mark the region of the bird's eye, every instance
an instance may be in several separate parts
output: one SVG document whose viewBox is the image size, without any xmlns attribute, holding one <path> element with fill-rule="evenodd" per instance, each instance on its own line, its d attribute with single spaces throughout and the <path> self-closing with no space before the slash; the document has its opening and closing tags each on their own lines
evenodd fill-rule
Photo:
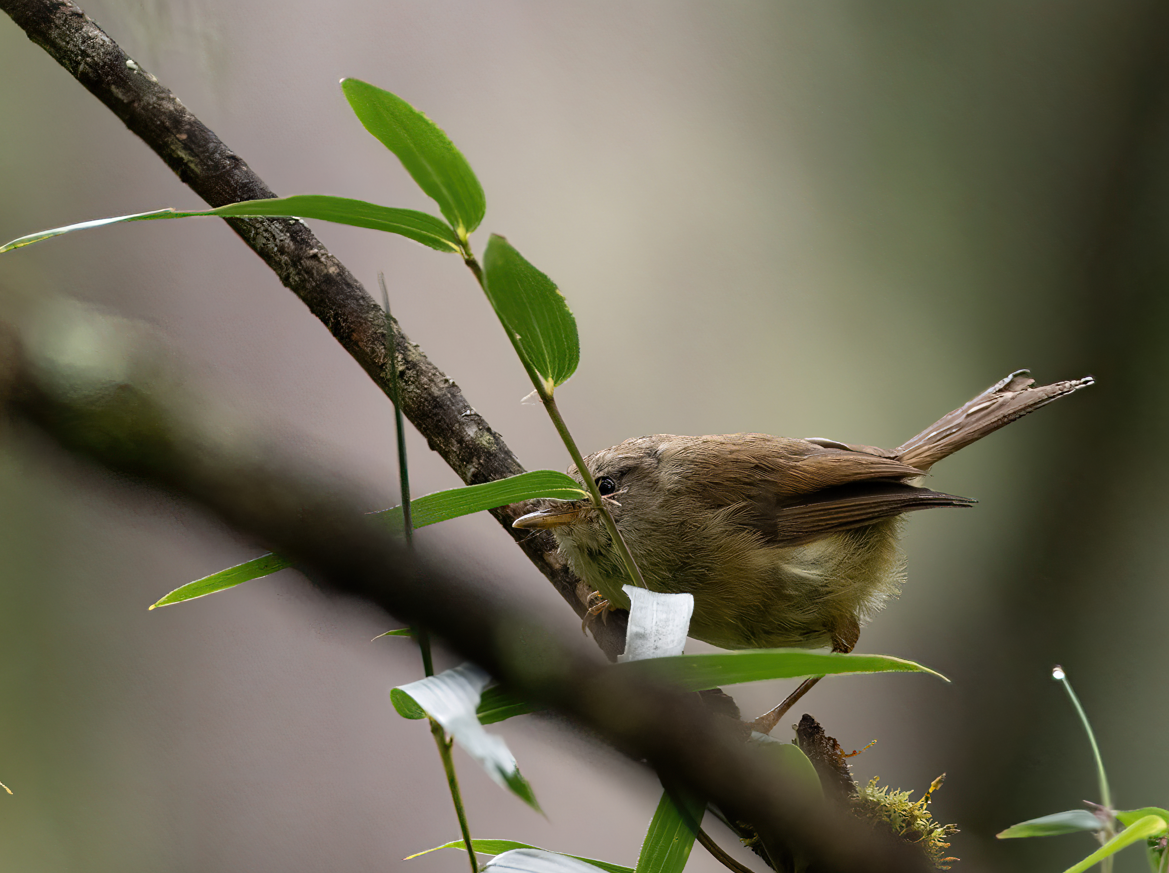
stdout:
<svg viewBox="0 0 1169 873">
<path fill-rule="evenodd" d="M 604 476 L 597 479 L 596 483 L 599 493 L 603 496 L 613 494 L 616 490 L 616 484 L 613 479 L 607 476 Z"/>
</svg>

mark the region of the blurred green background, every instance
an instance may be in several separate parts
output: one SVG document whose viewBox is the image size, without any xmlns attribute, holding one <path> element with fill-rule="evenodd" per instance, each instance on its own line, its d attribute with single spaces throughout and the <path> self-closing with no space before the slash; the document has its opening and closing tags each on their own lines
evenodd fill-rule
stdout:
<svg viewBox="0 0 1169 873">
<path fill-rule="evenodd" d="M 582 368 L 557 396 L 585 452 L 640 434 L 757 431 L 893 446 L 1015 368 L 1030 367 L 1042 382 L 1094 374 L 1099 384 L 951 458 L 930 477 L 934 488 L 979 499 L 975 510 L 916 514 L 908 526 L 906 591 L 863 632 L 858 649 L 922 660 L 954 681 L 907 675 L 827 679 L 804 704 L 847 749 L 879 742 L 853 761 L 855 774 L 920 791 L 945 770 L 934 814 L 963 828 L 952 846 L 967 870 L 1059 871 L 1093 848 L 1087 836 L 999 843 L 992 836 L 1010 823 L 1098 799 L 1088 746 L 1050 666 L 1062 662 L 1094 720 L 1119 806 L 1169 805 L 1165 664 L 1167 616 L 1165 291 L 1169 259 L 1169 7 L 1157 2 L 433 3 L 102 2 L 82 7 L 280 193 L 328 193 L 432 210 L 399 165 L 352 117 L 336 83 L 354 75 L 400 94 L 439 122 L 468 157 L 488 192 L 486 231 L 500 232 L 561 285 L 581 325 Z M 74 463 L 20 427 L 4 426 L 0 470 L 4 580 L 0 588 L 0 777 L 16 794 L 0 797 L 0 869 L 17 871 L 460 870 L 466 861 L 451 851 L 402 864 L 398 859 L 458 834 L 428 731 L 393 714 L 387 690 L 421 673 L 409 641 L 371 639 L 385 624 L 355 607 L 323 601 L 289 572 L 214 597 L 148 614 L 145 606 L 177 585 L 257 554 L 256 548 L 173 500 Z M 363 483 L 375 509 L 395 501 L 391 406 L 327 333 L 223 223 L 209 220 L 112 227 L 54 241 L 0 258 L 3 294 L 67 293 L 153 326 L 193 387 L 340 480 Z M 0 16 L 0 239 L 96 217 L 200 203 L 138 140 L 8 20 Z M 568 464 L 488 306 L 457 259 L 372 232 L 318 224 L 320 238 L 370 287 L 383 269 L 402 326 L 455 381 L 531 469 Z M 544 721 L 501 725 L 548 815 L 535 815 L 460 758 L 473 832 L 632 864 L 658 795 L 651 776 Z M 473 518 L 422 531 L 419 541 L 492 586 L 523 593 L 568 635 L 580 624 L 489 518 Z M 412 440 L 416 492 L 458 484 L 420 439 Z M 788 689 L 774 682 L 735 690 L 746 712 L 763 711 Z M 1128 850 L 1116 870 L 1145 870 L 1140 852 Z M 722 870 L 697 847 L 691 869 Z"/>
</svg>

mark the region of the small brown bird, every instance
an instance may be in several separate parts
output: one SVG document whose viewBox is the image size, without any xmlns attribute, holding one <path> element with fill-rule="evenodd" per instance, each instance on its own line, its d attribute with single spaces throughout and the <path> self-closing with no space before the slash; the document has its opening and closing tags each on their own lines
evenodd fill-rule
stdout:
<svg viewBox="0 0 1169 873">
<path fill-rule="evenodd" d="M 969 506 L 975 501 L 914 485 L 939 460 L 1053 400 L 1094 383 L 1091 377 L 1037 387 L 1024 369 L 1010 375 L 893 451 L 819 438 L 789 439 L 760 434 L 705 436 L 654 435 L 633 439 L 590 455 L 584 461 L 651 591 L 692 593 L 696 600 L 689 636 L 725 648 L 830 646 L 834 651 L 851 652 L 863 623 L 898 592 L 904 575 L 897 540 L 903 514 L 920 509 Z M 571 569 L 617 608 L 629 608 L 622 586 L 630 581 L 600 516 L 589 501 L 550 501 L 514 522 L 516 528 L 551 529 Z M 574 466 L 569 474 L 582 480 Z"/>
</svg>

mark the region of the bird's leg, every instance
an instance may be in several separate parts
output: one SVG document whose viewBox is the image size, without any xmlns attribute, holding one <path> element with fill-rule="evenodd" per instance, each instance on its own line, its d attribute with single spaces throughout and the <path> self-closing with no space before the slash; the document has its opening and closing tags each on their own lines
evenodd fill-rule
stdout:
<svg viewBox="0 0 1169 873">
<path fill-rule="evenodd" d="M 799 700 L 805 694 L 821 680 L 824 676 L 814 676 L 806 679 L 776 707 L 751 722 L 752 729 L 764 734 L 769 734 L 783 717 Z"/>
<path fill-rule="evenodd" d="M 588 628 L 598 615 L 604 614 L 608 615 L 606 611 L 612 609 L 610 602 L 602 596 L 599 591 L 594 591 L 590 593 L 586 602 L 587 611 L 582 621 L 582 632 L 587 634 Z"/>
<path fill-rule="evenodd" d="M 822 675 L 810 677 L 804 681 L 776 707 L 751 722 L 752 729 L 768 735 L 788 711 L 813 687 L 824 677 Z M 859 637 L 859 624 L 855 618 L 835 630 L 832 634 L 832 652 L 848 653 L 854 648 Z"/>
</svg>

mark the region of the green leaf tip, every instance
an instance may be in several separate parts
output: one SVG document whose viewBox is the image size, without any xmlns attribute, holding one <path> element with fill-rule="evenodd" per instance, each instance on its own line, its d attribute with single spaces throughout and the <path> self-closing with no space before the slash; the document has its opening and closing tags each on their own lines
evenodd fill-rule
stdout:
<svg viewBox="0 0 1169 873">
<path fill-rule="evenodd" d="M 999 839 L 1013 839 L 1059 835 L 1071 833 L 1100 831 L 1105 825 L 1103 821 L 1088 810 L 1082 809 L 1075 809 L 1043 816 L 1016 824 L 1002 831 L 995 836 Z"/>
<path fill-rule="evenodd" d="M 441 252 L 462 252 L 462 243 L 445 222 L 427 213 L 378 205 L 360 200 L 324 195 L 295 195 L 288 197 L 243 201 L 208 210 L 194 211 L 179 211 L 172 208 L 83 222 L 33 234 L 11 241 L 0 248 L 0 253 L 73 232 L 117 223 L 197 217 L 258 217 L 314 219 L 394 233 Z"/>
<path fill-rule="evenodd" d="M 438 204 L 442 213 L 463 243 L 482 221 L 486 208 L 485 195 L 468 162 L 442 130 L 424 114 L 395 94 L 355 78 L 346 78 L 341 81 L 342 90 L 351 107 L 365 128 L 394 154 L 421 189 Z"/>
<path fill-rule="evenodd" d="M 542 378 L 547 391 L 565 382 L 575 371 L 579 363 L 580 350 L 577 326 L 566 300 L 552 280 L 523 257 L 504 237 L 492 234 L 484 256 L 484 289 L 497 315 L 522 357 Z"/>
<path fill-rule="evenodd" d="M 564 473 L 548 470 L 537 470 L 490 482 L 425 495 L 412 501 L 412 519 L 415 529 L 476 512 L 539 497 L 549 497 L 571 500 L 587 496 L 579 484 Z M 186 584 L 172 591 L 155 603 L 148 609 L 175 604 L 220 591 L 291 566 L 291 560 L 270 553 Z M 374 513 L 393 530 L 401 530 L 403 513 L 400 506 Z M 393 631 L 383 635 L 397 635 L 403 632 Z"/>
<path fill-rule="evenodd" d="M 291 561 L 278 555 L 270 553 L 183 585 L 169 593 L 148 608 L 149 610 L 190 600 L 223 590 L 253 579 L 268 575 L 291 566 Z"/>
<path fill-rule="evenodd" d="M 612 669 L 634 670 L 662 681 L 672 682 L 690 691 L 704 690 L 724 685 L 773 679 L 826 675 L 887 672 L 911 672 L 928 673 L 949 682 L 942 674 L 914 662 L 890 656 L 817 652 L 800 649 L 759 649 L 695 654 L 645 660 L 618 665 Z"/>
</svg>

